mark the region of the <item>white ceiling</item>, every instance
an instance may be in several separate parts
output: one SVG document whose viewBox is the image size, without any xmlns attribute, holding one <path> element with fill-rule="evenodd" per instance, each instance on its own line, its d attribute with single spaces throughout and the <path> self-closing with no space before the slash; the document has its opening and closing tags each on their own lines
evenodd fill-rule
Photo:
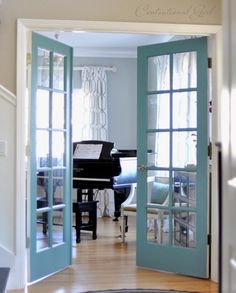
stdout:
<svg viewBox="0 0 236 293">
<path fill-rule="evenodd" d="M 74 56 L 87 57 L 126 57 L 135 58 L 137 49 L 138 46 L 166 42 L 168 41 L 174 36 L 170 35 L 141 34 L 111 33 L 103 33 L 81 32 L 41 32 L 43 31 L 37 33 L 39 33 L 50 38 L 57 40 L 74 48 Z"/>
</svg>

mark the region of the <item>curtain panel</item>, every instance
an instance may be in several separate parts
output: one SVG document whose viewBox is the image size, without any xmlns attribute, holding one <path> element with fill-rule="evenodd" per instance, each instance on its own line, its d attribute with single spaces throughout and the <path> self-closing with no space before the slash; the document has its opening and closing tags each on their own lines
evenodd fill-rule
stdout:
<svg viewBox="0 0 236 293">
<path fill-rule="evenodd" d="M 82 70 L 82 85 L 83 105 L 83 109 L 87 118 L 87 119 L 83 121 L 82 130 L 82 139 L 104 140 L 108 140 L 108 125 L 107 102 L 107 75 L 104 67 L 90 66 L 85 66 Z"/>
</svg>

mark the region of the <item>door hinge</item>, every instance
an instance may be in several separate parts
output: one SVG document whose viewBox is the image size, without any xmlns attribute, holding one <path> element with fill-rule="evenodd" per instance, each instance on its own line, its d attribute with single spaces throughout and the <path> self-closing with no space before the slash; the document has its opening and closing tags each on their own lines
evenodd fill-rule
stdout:
<svg viewBox="0 0 236 293">
<path fill-rule="evenodd" d="M 25 154 L 27 157 L 30 156 L 30 147 L 31 146 L 27 145 L 25 147 Z"/>
<path fill-rule="evenodd" d="M 212 58 L 208 58 L 208 68 L 211 69 L 212 69 Z"/>
<path fill-rule="evenodd" d="M 212 144 L 213 143 L 209 142 L 208 147 L 208 156 L 211 161 L 212 158 Z"/>
<path fill-rule="evenodd" d="M 207 244 L 210 245 L 211 245 L 211 237 L 212 239 L 211 234 L 208 234 L 207 237 Z"/>
<path fill-rule="evenodd" d="M 28 65 L 32 63 L 32 54 L 31 53 L 27 53 L 26 59 L 27 65 Z"/>
<path fill-rule="evenodd" d="M 137 170 L 138 168 L 138 171 L 144 172 L 146 170 L 146 166 L 144 165 L 138 165 Z"/>
<path fill-rule="evenodd" d="M 30 238 L 28 236 L 26 239 L 26 248 L 29 248 L 30 246 Z"/>
</svg>

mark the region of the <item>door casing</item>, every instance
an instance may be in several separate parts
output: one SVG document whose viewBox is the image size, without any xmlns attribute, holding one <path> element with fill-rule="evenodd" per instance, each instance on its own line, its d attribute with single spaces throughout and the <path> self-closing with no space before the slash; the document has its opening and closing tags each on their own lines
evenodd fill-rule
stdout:
<svg viewBox="0 0 236 293">
<path fill-rule="evenodd" d="M 67 20 L 17 19 L 17 84 L 16 93 L 17 97 L 16 120 L 16 147 L 17 151 L 16 156 L 16 224 L 16 250 L 18 253 L 15 260 L 16 265 L 15 276 L 20 288 L 24 287 L 26 283 L 26 269 L 25 258 L 27 253 L 26 244 L 27 237 L 21 237 L 26 234 L 25 225 L 27 221 L 25 214 L 25 204 L 26 186 L 25 181 L 26 177 L 25 172 L 25 139 L 26 137 L 24 121 L 25 117 L 25 103 L 26 105 L 25 93 L 27 86 L 27 55 L 31 42 L 31 32 L 35 30 L 47 30 L 51 31 L 66 30 L 84 30 L 92 32 L 101 32 L 140 33 L 166 34 L 193 35 L 204 35 L 211 36 L 213 44 L 213 51 L 215 68 L 213 78 L 213 93 L 215 109 L 212 119 L 212 125 L 216 128 L 212 129 L 213 137 L 213 146 L 220 136 L 220 130 L 218 126 L 220 123 L 220 117 L 217 111 L 217 105 L 221 95 L 222 85 L 222 29 L 220 25 L 204 25 L 178 24 L 174 24 L 145 23 L 122 22 L 102 21 L 83 21 Z M 217 263 L 218 251 L 217 247 L 218 239 L 217 223 L 214 223 L 217 216 L 217 166 L 213 164 L 212 169 L 212 185 L 213 195 L 211 208 L 212 212 L 212 233 L 211 264 L 211 279 L 217 282 Z M 216 161 L 216 152 L 213 148 L 213 162 Z"/>
</svg>

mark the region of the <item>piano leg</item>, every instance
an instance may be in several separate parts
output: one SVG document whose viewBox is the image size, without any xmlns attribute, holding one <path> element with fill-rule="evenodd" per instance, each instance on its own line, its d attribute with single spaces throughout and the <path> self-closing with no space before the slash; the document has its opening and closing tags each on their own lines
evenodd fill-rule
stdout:
<svg viewBox="0 0 236 293">
<path fill-rule="evenodd" d="M 114 204 L 115 206 L 114 217 L 116 217 L 112 220 L 117 221 L 120 216 L 120 208 L 122 203 L 126 200 L 128 196 L 130 191 L 130 187 L 126 187 L 124 188 L 114 189 Z"/>
<path fill-rule="evenodd" d="M 75 221 L 76 237 L 76 243 L 80 243 L 80 228 L 82 224 L 82 214 L 78 207 L 78 202 L 76 206 L 76 204 L 74 204 L 75 208 L 74 207 L 75 215 Z"/>
</svg>

